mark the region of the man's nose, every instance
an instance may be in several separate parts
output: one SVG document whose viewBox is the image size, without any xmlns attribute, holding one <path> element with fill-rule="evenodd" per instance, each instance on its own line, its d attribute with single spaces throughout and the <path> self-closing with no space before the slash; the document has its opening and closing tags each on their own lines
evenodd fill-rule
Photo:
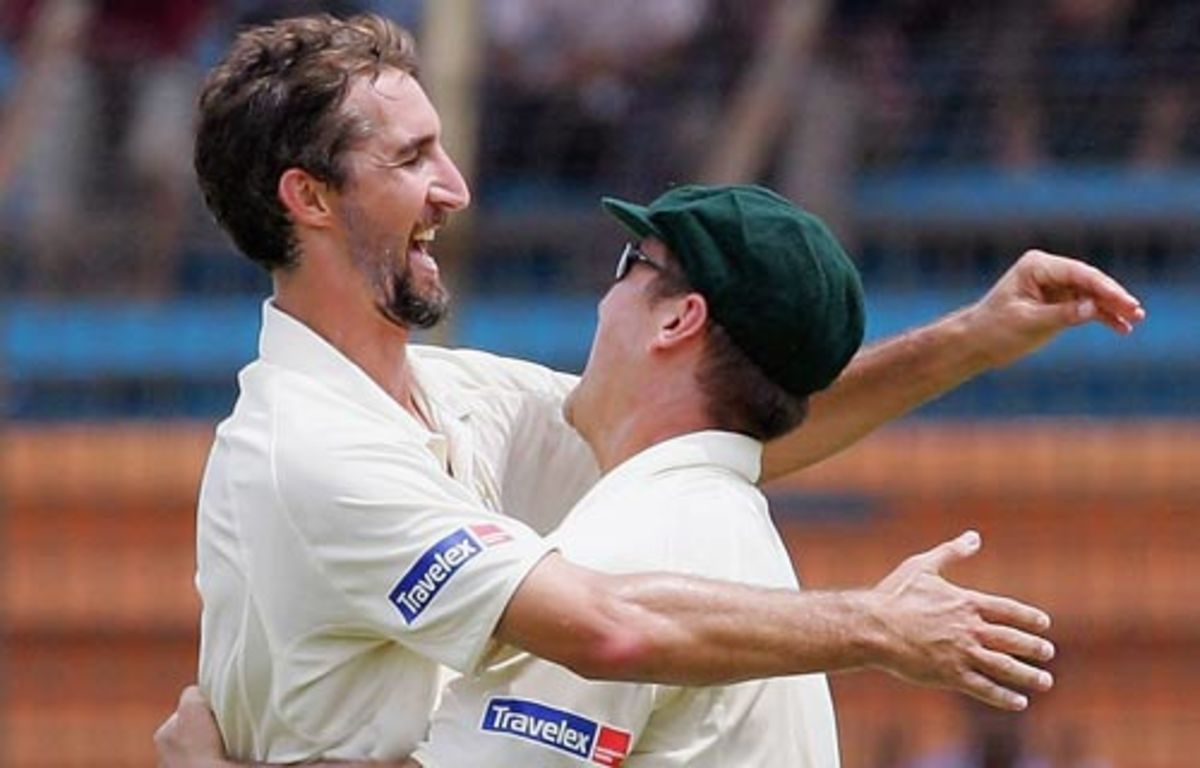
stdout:
<svg viewBox="0 0 1200 768">
<path fill-rule="evenodd" d="M 452 159 L 445 151 L 441 149 L 437 162 L 437 171 L 430 192 L 431 201 L 443 208 L 456 211 L 466 208 L 470 203 L 471 198 L 470 191 L 466 182 L 458 168 Z"/>
</svg>

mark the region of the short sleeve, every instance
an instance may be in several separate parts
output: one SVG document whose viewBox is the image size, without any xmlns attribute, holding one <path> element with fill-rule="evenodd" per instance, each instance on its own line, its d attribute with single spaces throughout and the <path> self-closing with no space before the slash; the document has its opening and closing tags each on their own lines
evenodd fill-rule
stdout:
<svg viewBox="0 0 1200 768">
<path fill-rule="evenodd" d="M 448 685 L 430 726 L 429 736 L 412 755 L 426 768 L 453 768 L 468 765 L 478 768 L 506 768 L 519 765 L 571 768 L 584 764 L 619 766 L 633 749 L 655 706 L 655 685 L 587 681 L 568 670 L 522 652 L 493 664 L 481 676 L 459 678 Z"/>
<path fill-rule="evenodd" d="M 309 434 L 293 442 L 308 449 L 276 449 L 275 478 L 280 513 L 298 542 L 296 557 L 306 562 L 288 564 L 286 574 L 302 576 L 299 584 L 280 577 L 265 584 L 274 631 L 294 637 L 327 625 L 393 638 L 413 651 L 459 671 L 471 670 L 480 658 L 509 599 L 550 546 L 522 523 L 488 511 L 440 467 L 431 453 L 418 443 L 395 438 L 394 432 L 358 420 L 341 432 L 335 428 L 320 435 Z M 280 427 L 280 445 L 287 445 L 286 427 Z"/>
</svg>

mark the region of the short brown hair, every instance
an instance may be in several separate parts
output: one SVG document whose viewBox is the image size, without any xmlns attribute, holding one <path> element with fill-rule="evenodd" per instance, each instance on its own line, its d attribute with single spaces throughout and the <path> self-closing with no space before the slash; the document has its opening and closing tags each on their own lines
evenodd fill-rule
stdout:
<svg viewBox="0 0 1200 768">
<path fill-rule="evenodd" d="M 697 374 L 697 382 L 706 402 L 707 415 L 718 428 L 747 435 L 762 441 L 774 439 L 797 427 L 807 415 L 809 397 L 796 397 L 774 382 L 736 344 L 725 329 L 710 316 L 707 325 L 705 355 Z M 646 288 L 648 298 L 655 300 L 683 295 L 694 290 L 673 255 L 662 265 Z"/>
<path fill-rule="evenodd" d="M 364 129 L 362 123 L 339 109 L 356 77 L 374 77 L 391 67 L 415 76 L 418 69 L 413 36 L 392 22 L 374 14 L 362 14 L 342 21 L 327 14 L 286 19 L 240 32 L 224 59 L 210 72 L 201 90 L 194 165 L 207 206 L 244 254 L 269 271 L 292 266 L 298 261 L 292 224 L 277 194 L 279 179 L 288 168 L 300 168 L 338 189 L 346 182 L 342 153 Z"/>
</svg>

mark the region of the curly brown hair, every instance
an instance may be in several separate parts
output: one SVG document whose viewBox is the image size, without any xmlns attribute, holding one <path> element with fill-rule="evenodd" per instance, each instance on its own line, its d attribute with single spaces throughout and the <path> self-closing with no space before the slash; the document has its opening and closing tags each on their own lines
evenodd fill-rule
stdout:
<svg viewBox="0 0 1200 768">
<path fill-rule="evenodd" d="M 394 23 L 371 13 L 342 20 L 326 15 L 291 18 L 245 30 L 238 35 L 226 56 L 208 75 L 200 94 L 194 165 L 207 206 L 240 250 L 267 271 L 294 266 L 299 261 L 292 224 L 276 192 L 281 175 L 290 168 L 299 168 L 340 190 L 347 179 L 342 160 L 344 150 L 367 130 L 362 120 L 340 109 L 356 77 L 376 78 L 389 67 L 417 76 L 417 60 L 412 35 Z"/>
</svg>

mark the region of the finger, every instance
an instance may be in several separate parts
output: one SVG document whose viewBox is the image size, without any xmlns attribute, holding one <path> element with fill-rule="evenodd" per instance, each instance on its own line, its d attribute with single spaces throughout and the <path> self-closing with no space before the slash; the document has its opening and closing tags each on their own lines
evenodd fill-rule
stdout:
<svg viewBox="0 0 1200 768">
<path fill-rule="evenodd" d="M 1049 672 L 1006 654 L 980 647 L 973 650 L 972 654 L 975 670 L 995 682 L 1004 686 L 1043 692 L 1049 690 L 1053 685 L 1053 677 Z"/>
<path fill-rule="evenodd" d="M 1070 288 L 1072 299 L 1046 300 L 1034 310 L 1051 318 L 1057 323 L 1068 326 L 1081 325 L 1095 320 L 1101 322 L 1120 334 L 1125 335 L 1132 331 L 1134 324 L 1142 321 L 1147 314 L 1140 305 L 1135 303 L 1131 305 L 1125 302 L 1115 302 L 1102 296 L 1098 296 L 1083 289 Z M 1053 288 L 1043 285 L 1042 290 L 1046 292 L 1062 290 L 1062 286 Z"/>
<path fill-rule="evenodd" d="M 982 542 L 979 533 L 973 530 L 967 530 L 954 539 L 942 543 L 914 557 L 924 569 L 937 573 L 950 564 L 967 558 L 979 551 Z"/>
<path fill-rule="evenodd" d="M 1100 307 L 1100 319 L 1119 333 L 1126 334 L 1132 331 L 1135 325 L 1143 321 L 1147 315 L 1144 308 L 1139 307 L 1134 312 L 1128 313 L 1113 311 L 1108 308 Z"/>
<path fill-rule="evenodd" d="M 1098 290 L 1084 293 L 1091 296 L 1103 311 L 1135 321 L 1139 321 L 1146 315 L 1140 300 L 1122 289 L 1118 294 Z"/>
<path fill-rule="evenodd" d="M 1139 307 L 1131 313 L 1123 314 L 1104 307 L 1098 307 L 1094 298 L 1044 305 L 1040 310 L 1051 315 L 1057 314 L 1065 325 L 1081 325 L 1094 320 L 1102 323 L 1118 333 L 1125 335 L 1132 332 L 1134 324 L 1145 318 L 1145 311 Z"/>
<path fill-rule="evenodd" d="M 153 736 L 153 740 L 157 752 L 161 755 L 166 749 L 172 733 L 176 730 L 178 715 L 173 713 L 158 727 Z M 160 765 L 164 764 L 160 761 Z"/>
<path fill-rule="evenodd" d="M 1133 314 L 1141 307 L 1141 302 L 1121 285 L 1109 276 L 1093 267 L 1085 266 L 1083 273 L 1080 277 L 1080 284 L 1075 287 L 1077 291 L 1091 295 L 1099 305 L 1113 312 Z"/>
<path fill-rule="evenodd" d="M 195 685 L 188 685 L 181 692 L 179 700 L 179 707 L 182 708 L 186 705 L 191 705 L 200 704 L 207 708 L 208 704 L 206 699 L 200 689 Z"/>
<path fill-rule="evenodd" d="M 1086 263 L 1039 252 L 1034 266 L 1029 273 L 1043 296 L 1064 295 L 1075 297 L 1069 302 L 1051 302 L 1049 307 L 1058 307 L 1062 312 L 1062 320 L 1069 325 L 1077 325 L 1097 318 L 1117 332 L 1125 334 L 1131 331 L 1133 326 L 1145 318 L 1145 312 L 1139 300 L 1108 275 Z"/>
<path fill-rule="evenodd" d="M 1114 331 L 1122 335 L 1126 335 L 1132 332 L 1133 328 L 1133 323 L 1124 317 L 1107 312 L 1101 312 L 1096 319 Z"/>
<path fill-rule="evenodd" d="M 1063 325 L 1070 326 L 1082 325 L 1096 319 L 1098 313 L 1094 300 L 1087 298 L 1080 300 L 1063 301 L 1041 305 L 1037 310 L 1048 316 L 1060 320 Z"/>
<path fill-rule="evenodd" d="M 1044 638 L 1003 625 L 989 624 L 981 631 L 980 640 L 986 648 L 1015 656 L 1044 662 L 1052 659 L 1056 652 L 1053 644 Z"/>
<path fill-rule="evenodd" d="M 1051 626 L 1051 618 L 1045 611 L 1010 598 L 972 591 L 971 595 L 982 617 L 991 623 L 1007 625 L 1023 630 L 1036 633 L 1043 633 Z"/>
<path fill-rule="evenodd" d="M 963 673 L 959 688 L 962 692 L 984 703 L 996 708 L 1008 711 L 1022 711 L 1028 707 L 1028 700 L 1026 696 L 1016 691 L 1003 687 L 985 676 L 972 670 L 968 670 Z"/>
<path fill-rule="evenodd" d="M 177 712 L 179 728 L 188 733 L 198 735 L 208 733 L 218 734 L 218 725 L 206 698 L 196 686 L 189 686 L 181 694 Z"/>
<path fill-rule="evenodd" d="M 1032 273 L 1036 282 L 1044 289 L 1070 290 L 1077 295 L 1089 296 L 1112 311 L 1131 312 L 1140 307 L 1140 301 L 1114 279 L 1102 271 L 1084 262 L 1052 254 L 1043 253 L 1037 267 Z"/>
</svg>

